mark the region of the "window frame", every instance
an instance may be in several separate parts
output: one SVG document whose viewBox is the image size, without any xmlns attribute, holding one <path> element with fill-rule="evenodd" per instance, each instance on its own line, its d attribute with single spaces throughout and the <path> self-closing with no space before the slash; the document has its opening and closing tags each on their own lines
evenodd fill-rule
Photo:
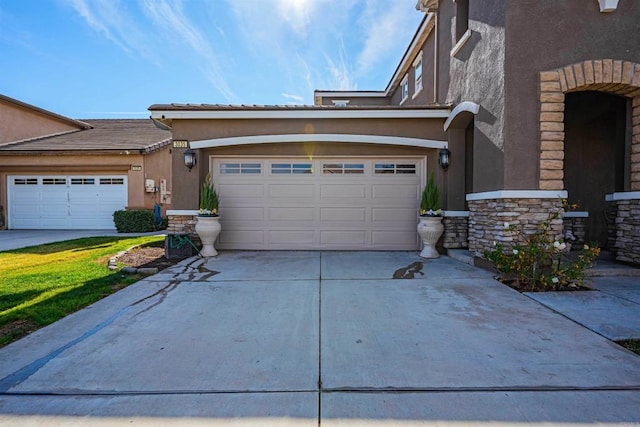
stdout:
<svg viewBox="0 0 640 427">
<path fill-rule="evenodd" d="M 400 105 L 401 105 L 408 99 L 409 95 L 409 83 L 408 74 L 405 74 L 405 75 L 401 81 L 400 86 L 401 94 L 401 98 Z"/>
<path fill-rule="evenodd" d="M 424 87 L 423 82 L 424 70 L 423 53 L 421 52 L 413 62 L 414 82 L 414 91 L 413 98 L 419 95 L 422 91 Z M 419 76 L 417 72 L 418 68 L 418 65 L 420 70 Z"/>
</svg>

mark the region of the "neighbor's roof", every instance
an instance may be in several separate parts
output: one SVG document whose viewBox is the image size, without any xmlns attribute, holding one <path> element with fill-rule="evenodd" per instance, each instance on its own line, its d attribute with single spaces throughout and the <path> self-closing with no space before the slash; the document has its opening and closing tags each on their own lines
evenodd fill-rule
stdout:
<svg viewBox="0 0 640 427">
<path fill-rule="evenodd" d="M 86 152 L 97 151 L 124 151 L 151 152 L 170 144 L 172 135 L 170 131 L 162 130 L 155 126 L 151 120 L 147 119 L 89 119 L 82 122 L 89 124 L 92 128 L 56 136 L 37 138 L 9 143 L 0 147 L 0 153 L 12 152 L 39 151 L 45 152 L 78 151 Z"/>
<path fill-rule="evenodd" d="M 79 128 L 84 129 L 89 128 L 86 122 L 73 119 L 44 109 L 4 95 L 0 94 L 0 101 L 16 105 L 21 107 L 55 119 L 66 123 Z"/>
</svg>

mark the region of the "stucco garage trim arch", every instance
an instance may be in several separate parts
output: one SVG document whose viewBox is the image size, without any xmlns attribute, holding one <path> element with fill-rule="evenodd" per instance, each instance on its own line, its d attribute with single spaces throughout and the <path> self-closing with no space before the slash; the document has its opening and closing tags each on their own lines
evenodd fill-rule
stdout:
<svg viewBox="0 0 640 427">
<path fill-rule="evenodd" d="M 373 135 L 345 134 L 281 134 L 279 135 L 260 135 L 211 139 L 195 141 L 190 141 L 190 147 L 196 149 L 221 147 L 254 144 L 285 143 L 326 142 L 361 143 L 408 146 L 439 149 L 448 147 L 448 142 L 428 139 Z"/>
<path fill-rule="evenodd" d="M 632 125 L 630 186 L 632 191 L 640 190 L 640 64 L 621 60 L 604 59 L 584 61 L 553 70 L 540 72 L 540 117 L 540 164 L 539 189 L 544 190 L 562 190 L 564 186 L 564 143 L 565 139 L 564 124 L 565 93 L 588 90 L 607 92 L 632 99 Z"/>
</svg>

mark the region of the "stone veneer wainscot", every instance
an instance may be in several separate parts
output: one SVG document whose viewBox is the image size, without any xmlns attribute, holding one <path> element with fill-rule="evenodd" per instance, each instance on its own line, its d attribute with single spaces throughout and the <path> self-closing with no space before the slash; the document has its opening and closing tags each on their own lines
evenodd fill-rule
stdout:
<svg viewBox="0 0 640 427">
<path fill-rule="evenodd" d="M 561 212 L 560 216 L 551 223 L 551 235 L 555 238 L 561 238 L 563 231 L 563 215 L 562 199 L 567 197 L 567 191 L 541 191 L 537 190 L 529 191 L 503 190 L 490 192 L 467 194 L 467 199 L 469 207 L 469 249 L 475 256 L 483 256 L 484 252 L 493 248 L 497 243 L 501 243 L 508 249 L 516 243 L 514 232 L 505 227 L 505 223 L 516 226 L 523 234 L 534 234 L 539 228 L 539 224 L 547 220 L 551 212 Z"/>
</svg>

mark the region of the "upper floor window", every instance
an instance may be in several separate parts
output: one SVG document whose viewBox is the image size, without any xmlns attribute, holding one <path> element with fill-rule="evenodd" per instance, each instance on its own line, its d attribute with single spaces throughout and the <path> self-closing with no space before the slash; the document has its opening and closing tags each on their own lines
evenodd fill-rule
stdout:
<svg viewBox="0 0 640 427">
<path fill-rule="evenodd" d="M 460 41 L 467 31 L 469 26 L 469 0 L 456 0 L 456 17 L 455 26 L 456 42 Z"/>
<path fill-rule="evenodd" d="M 415 90 L 413 97 L 415 97 L 423 88 L 423 83 L 422 79 L 423 73 L 423 69 L 422 52 L 414 62 L 413 67 L 414 68 Z"/>
<path fill-rule="evenodd" d="M 401 104 L 406 101 L 407 97 L 408 99 L 409 91 L 408 77 L 406 74 L 402 81 L 400 87 L 401 87 L 401 91 L 402 97 L 400 102 Z"/>
<path fill-rule="evenodd" d="M 332 100 L 332 104 L 333 103 L 335 107 L 347 107 L 350 101 L 348 100 L 341 99 L 339 100 Z"/>
</svg>

